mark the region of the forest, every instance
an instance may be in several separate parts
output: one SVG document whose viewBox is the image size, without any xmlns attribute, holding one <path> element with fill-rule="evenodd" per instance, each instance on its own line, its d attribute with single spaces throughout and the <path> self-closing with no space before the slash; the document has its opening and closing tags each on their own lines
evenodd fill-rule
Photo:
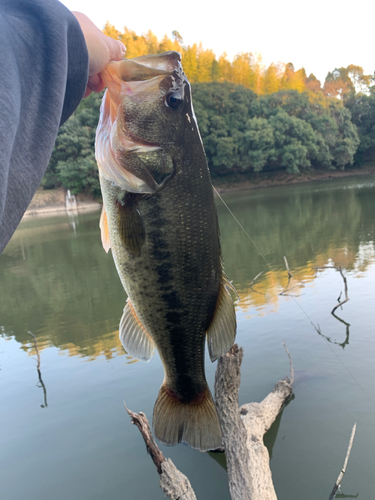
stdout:
<svg viewBox="0 0 375 500">
<path fill-rule="evenodd" d="M 260 54 L 239 53 L 230 62 L 225 53 L 217 59 L 212 50 L 203 48 L 201 44 L 184 45 L 181 35 L 176 31 L 160 40 L 150 31 L 139 36 L 126 27 L 122 34 L 107 22 L 103 30 L 105 34 L 121 40 L 127 48 L 127 58 L 173 50 L 181 52 L 183 68 L 191 84 L 195 111 L 203 140 L 212 177 L 217 178 L 232 174 L 285 171 L 294 174 L 310 170 L 329 170 L 357 168 L 372 164 L 375 153 L 375 75 L 365 75 L 362 68 L 354 65 L 334 69 L 328 73 L 323 84 L 311 73 L 308 77 L 303 68 L 296 70 L 292 63 L 263 65 Z M 76 194 L 80 192 L 101 196 L 94 150 L 95 134 L 102 94 L 92 94 L 81 102 L 75 113 L 60 129 L 50 163 L 42 182 L 45 189 L 62 186 Z"/>
</svg>

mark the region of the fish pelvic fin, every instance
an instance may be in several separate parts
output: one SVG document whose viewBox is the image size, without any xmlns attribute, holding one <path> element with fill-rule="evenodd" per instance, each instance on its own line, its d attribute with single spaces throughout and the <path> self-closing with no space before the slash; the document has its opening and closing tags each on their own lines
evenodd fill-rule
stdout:
<svg viewBox="0 0 375 500">
<path fill-rule="evenodd" d="M 223 354 L 227 353 L 232 346 L 234 342 L 236 334 L 236 315 L 232 298 L 226 287 L 226 279 L 224 278 L 221 285 L 219 294 L 213 319 L 207 332 L 207 340 L 209 353 L 211 361 L 214 362 Z"/>
<path fill-rule="evenodd" d="M 208 387 L 197 397 L 195 401 L 188 403 L 181 402 L 175 394 L 170 390 L 164 382 L 160 389 L 159 394 L 154 407 L 153 418 L 153 427 L 155 435 L 162 443 L 168 446 L 173 446 L 181 442 L 187 443 L 190 447 L 203 451 L 213 450 L 220 447 L 222 442 L 222 435 L 218 416 L 211 393 Z"/>
<path fill-rule="evenodd" d="M 103 204 L 100 220 L 99 225 L 101 232 L 101 239 L 104 250 L 105 250 L 107 254 L 108 252 L 111 247 L 109 234 L 108 223 L 107 215 Z"/>
<path fill-rule="evenodd" d="M 146 362 L 150 360 L 154 354 L 154 343 L 151 337 L 139 319 L 129 299 L 125 305 L 122 317 L 120 321 L 119 330 L 119 335 L 121 343 L 128 354 L 137 359 Z"/>
</svg>

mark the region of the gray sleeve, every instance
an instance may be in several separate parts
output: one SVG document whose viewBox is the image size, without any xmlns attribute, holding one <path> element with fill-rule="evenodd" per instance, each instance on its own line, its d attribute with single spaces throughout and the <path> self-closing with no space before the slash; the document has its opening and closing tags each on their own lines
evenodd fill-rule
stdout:
<svg viewBox="0 0 375 500">
<path fill-rule="evenodd" d="M 0 0 L 0 199 L 0 254 L 11 237 L 28 206 L 47 168 L 59 127 L 74 111 L 82 98 L 86 88 L 88 76 L 88 54 L 82 31 L 75 17 L 58 0 Z"/>
</svg>

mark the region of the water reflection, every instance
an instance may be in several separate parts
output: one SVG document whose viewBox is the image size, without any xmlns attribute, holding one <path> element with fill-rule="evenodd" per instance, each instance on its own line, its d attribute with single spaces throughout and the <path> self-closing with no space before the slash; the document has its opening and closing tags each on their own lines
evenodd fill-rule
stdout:
<svg viewBox="0 0 375 500">
<path fill-rule="evenodd" d="M 222 244 L 227 273 L 239 292 L 241 300 L 238 304 L 238 340 L 246 350 L 246 360 L 242 365 L 240 403 L 262 400 L 288 368 L 282 352 L 282 340 L 287 340 L 294 361 L 296 398 L 265 436 L 272 459 L 272 470 L 278 497 L 292 500 L 327 496 L 334 481 L 347 446 L 347 428 L 357 421 L 361 430 L 356 438 L 350 469 L 352 491 L 371 498 L 373 480 L 371 472 L 374 445 L 374 355 L 373 316 L 375 265 L 374 189 L 365 183 L 359 189 L 354 181 L 346 179 L 352 189 L 333 183 L 239 193 L 224 198 L 260 248 L 270 266 L 256 252 L 226 210 L 219 206 Z M 110 255 L 105 254 L 101 246 L 97 214 L 79 214 L 73 228 L 68 216 L 25 220 L 0 258 L 0 363 L 2 449 L 5 454 L 2 490 L 6 498 L 80 498 L 86 500 L 123 498 L 125 489 L 129 498 L 162 498 L 152 472 L 145 474 L 148 464 L 133 427 L 124 424 L 122 399 L 151 415 L 162 372 L 160 357 L 145 365 L 127 356 L 118 339 L 118 326 L 126 298 Z M 205 455 L 177 445 L 166 452 L 185 472 L 196 489 L 198 498 L 229 499 L 226 472 Z M 350 302 L 333 319 L 330 313 L 343 285 L 340 276 L 334 271 L 315 274 L 313 266 L 342 265 L 348 278 Z M 28 331 L 35 333 L 41 357 L 41 376 L 46 388 L 45 396 L 31 356 L 36 355 Z M 321 326 L 321 334 L 334 344 L 328 346 L 310 326 L 294 300 Z M 215 365 L 207 362 L 207 376 L 213 382 Z M 292 276 L 289 280 L 283 256 L 287 258 Z M 356 498 L 360 495 L 341 493 L 341 498 Z M 68 485 L 61 476 L 62 469 L 70 479 Z M 40 411 L 40 403 L 48 405 L 48 411 Z M 214 460 L 224 460 L 224 455 L 218 453 Z M 252 284 L 252 280 L 262 270 L 262 275 Z M 19 482 L 19 470 L 26 476 Z"/>
<path fill-rule="evenodd" d="M 40 357 L 40 356 L 37 344 L 37 340 L 35 336 L 32 332 L 28 332 L 28 334 L 32 336 L 34 340 L 34 345 L 35 353 L 37 357 L 37 371 L 40 385 L 37 384 L 37 388 L 38 387 L 43 389 L 44 399 L 44 404 L 40 406 L 42 407 L 40 408 L 46 408 L 48 407 L 47 400 L 47 391 L 44 382 L 43 383 L 40 367 L 41 362 Z"/>
<path fill-rule="evenodd" d="M 237 307 L 249 317 L 265 315 L 278 310 L 285 296 L 301 297 L 317 278 L 313 268 L 329 265 L 342 266 L 351 279 L 365 276 L 368 268 L 375 262 L 375 223 L 373 215 L 373 178 L 367 181 L 361 179 L 361 188 L 352 180 L 352 189 L 347 189 L 348 179 L 338 184 L 297 186 L 225 195 L 225 200 L 240 222 L 256 243 L 268 263 L 261 257 L 225 208 L 218 202 L 222 246 L 226 270 L 240 297 Z M 15 337 L 25 350 L 30 349 L 26 331 L 31 330 L 36 334 L 41 351 L 45 346 L 56 346 L 71 356 L 81 356 L 91 359 L 102 356 L 108 359 L 125 353 L 118 338 L 117 327 L 126 298 L 111 257 L 105 254 L 101 245 L 98 225 L 99 213 L 28 219 L 23 222 L 0 258 L 0 286 L 1 322 L 7 330 L 13 330 Z M 342 342 L 326 338 L 344 347 L 349 343 L 349 323 L 337 316 L 342 323 L 347 338 Z M 283 255 L 287 257 L 292 276 L 288 276 Z M 321 297 L 324 305 L 335 298 Z M 252 281 L 261 272 L 260 277 Z"/>
</svg>

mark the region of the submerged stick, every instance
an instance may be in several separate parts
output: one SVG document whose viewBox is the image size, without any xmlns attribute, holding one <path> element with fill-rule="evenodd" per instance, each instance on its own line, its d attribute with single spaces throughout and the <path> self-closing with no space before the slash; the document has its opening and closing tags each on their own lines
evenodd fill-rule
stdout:
<svg viewBox="0 0 375 500">
<path fill-rule="evenodd" d="M 353 443 L 356 430 L 356 422 L 353 427 L 348 447 L 347 452 L 342 470 L 340 472 L 333 489 L 329 498 L 329 500 L 333 500 L 339 487 L 344 475 L 345 474 L 348 461 Z"/>
</svg>

